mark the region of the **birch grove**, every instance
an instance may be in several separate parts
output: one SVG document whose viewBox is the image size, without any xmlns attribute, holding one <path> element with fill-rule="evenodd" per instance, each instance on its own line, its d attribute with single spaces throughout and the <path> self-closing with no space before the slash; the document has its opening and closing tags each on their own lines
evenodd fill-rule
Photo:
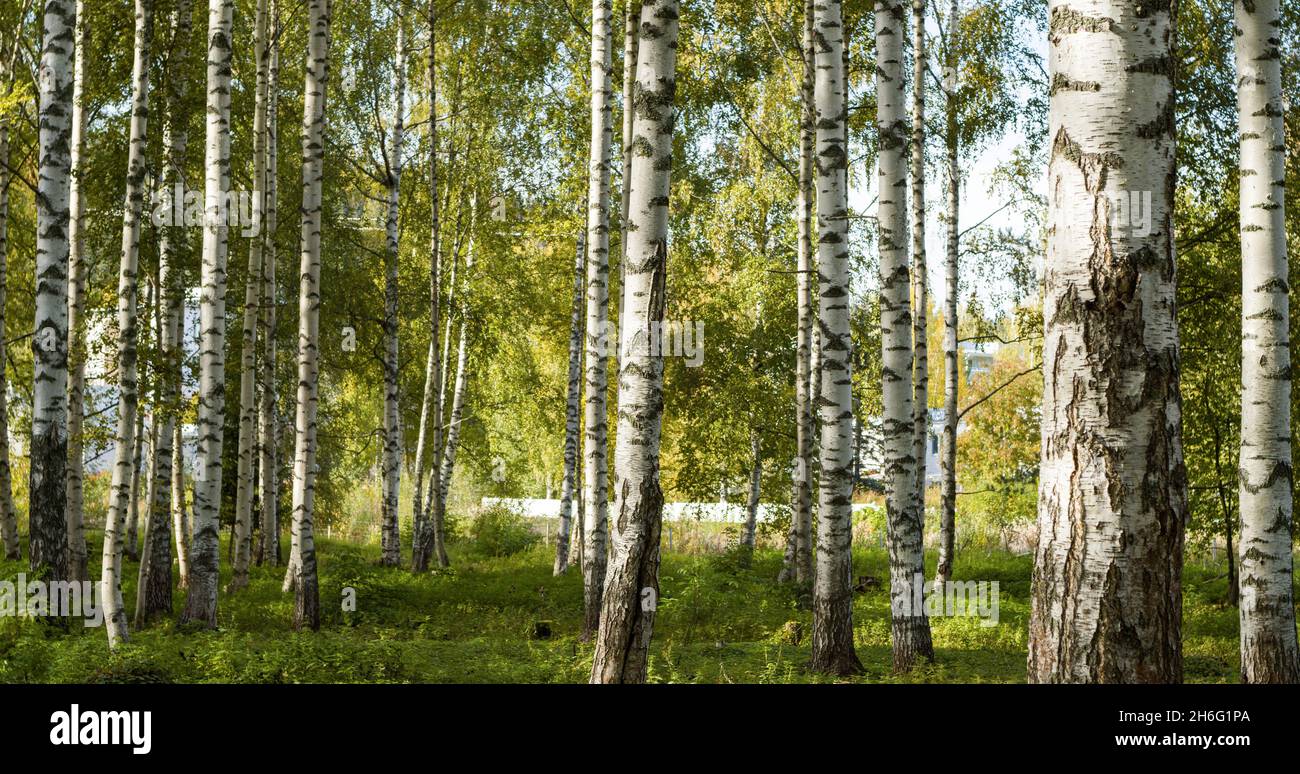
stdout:
<svg viewBox="0 0 1300 774">
<path fill-rule="evenodd" d="M 664 318 L 668 245 L 668 213 L 676 85 L 676 51 L 679 28 L 679 6 L 676 0 L 644 0 L 642 4 L 634 104 L 637 108 L 633 125 L 634 148 L 627 210 L 629 218 L 619 346 L 619 416 L 615 448 L 613 553 L 605 581 L 591 675 L 591 683 L 645 683 L 659 582 L 660 539 L 663 499 L 660 483 L 660 439 L 663 405 L 663 355 L 651 347 Z"/>
<path fill-rule="evenodd" d="M 963 0 L 591 1 L 574 8 L 523 0 L 284 4 L 278 0 L 15 0 L 0 14 L 0 683 L 422 682 L 749 683 L 1300 683 L 1296 620 L 1290 266 L 1300 175 L 1286 164 L 1300 120 L 1300 16 L 1279 0 L 1156 2 Z M 1149 713 L 1122 709 L 1118 724 L 1169 747 L 1200 738 L 1161 735 Z M 296 155 L 279 159 L 281 111 L 301 112 Z M 1230 720 L 1257 742 L 1272 732 L 1262 715 Z M 1063 727 L 1086 701 L 1029 722 Z M 417 716 L 380 712 L 394 733 Z"/>
<path fill-rule="evenodd" d="M 1054 1 L 1050 4 L 1051 148 L 1044 300 L 1042 443 L 1036 554 L 1028 665 L 1030 682 L 1179 682 L 1183 677 L 1181 641 L 1183 531 L 1187 512 L 1187 490 L 1182 455 L 1177 332 L 1174 311 L 1175 267 L 1170 198 L 1174 176 L 1173 87 L 1170 69 L 1172 40 L 1170 8 L 1107 0 L 1082 10 Z M 1132 216 L 1133 194 L 1148 200 L 1149 234 L 1113 211 L 1124 203 Z"/>
<path fill-rule="evenodd" d="M 1241 678 L 1244 683 L 1300 683 L 1300 654 L 1297 644 L 1293 583 L 1292 535 L 1291 366 L 1289 328 L 1289 280 L 1285 220 L 1285 150 L 1279 41 L 1280 3 L 1276 0 L 1236 0 L 1234 4 L 1240 168 L 1240 232 L 1242 261 L 1241 436 L 1239 492 L 1241 521 L 1240 554 L 1240 604 Z"/>
</svg>

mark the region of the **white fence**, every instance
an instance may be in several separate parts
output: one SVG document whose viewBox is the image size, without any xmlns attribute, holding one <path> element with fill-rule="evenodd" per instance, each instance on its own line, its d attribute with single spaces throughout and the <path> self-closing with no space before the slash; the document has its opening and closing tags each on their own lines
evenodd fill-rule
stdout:
<svg viewBox="0 0 1300 774">
<path fill-rule="evenodd" d="M 729 523 L 743 523 L 746 519 L 746 506 L 741 503 L 717 502 L 709 503 L 676 502 L 664 504 L 664 521 L 699 521 Z M 483 497 L 480 504 L 484 508 L 501 505 L 514 512 L 529 518 L 559 518 L 561 503 L 560 499 L 528 498 L 503 498 Z M 772 520 L 780 506 L 760 504 L 756 521 L 763 522 Z M 879 511 L 880 506 L 859 503 L 852 506 L 854 514 L 867 509 Z"/>
</svg>

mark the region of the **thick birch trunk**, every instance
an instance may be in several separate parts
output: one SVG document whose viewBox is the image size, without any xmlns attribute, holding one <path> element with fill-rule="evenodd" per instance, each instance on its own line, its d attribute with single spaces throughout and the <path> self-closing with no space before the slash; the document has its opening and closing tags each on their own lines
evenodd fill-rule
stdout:
<svg viewBox="0 0 1300 774">
<path fill-rule="evenodd" d="M 32 341 L 34 379 L 29 487 L 29 558 L 32 574 L 46 581 L 67 579 L 66 465 L 68 444 L 67 421 L 67 380 L 68 348 L 67 303 L 70 156 L 71 74 L 70 70 L 75 13 L 73 0 L 50 0 L 45 3 L 39 85 L 38 158 L 35 325 Z"/>
<path fill-rule="evenodd" d="M 913 72 L 911 115 L 912 129 L 910 155 L 912 274 L 913 410 L 914 456 L 917 467 L 915 486 L 916 510 L 923 535 L 925 516 L 926 456 L 928 433 L 928 283 L 925 241 L 925 84 L 926 52 L 925 29 L 925 0 L 911 0 Z"/>
<path fill-rule="evenodd" d="M 207 98 L 205 144 L 205 222 L 202 259 L 202 292 L 200 303 L 198 450 L 194 473 L 194 521 L 187 601 L 181 621 L 197 621 L 215 629 L 217 618 L 219 542 L 225 390 L 225 363 L 226 277 L 228 227 L 225 204 L 229 183 L 229 100 L 231 69 L 231 20 L 234 0 L 209 0 L 207 68 Z"/>
<path fill-rule="evenodd" d="M 292 628 L 318 630 L 320 625 L 319 590 L 313 528 L 315 470 L 316 463 L 319 350 L 319 323 L 321 252 L 322 187 L 325 111 L 325 91 L 329 72 L 330 10 L 328 0 L 308 0 L 308 45 L 302 137 L 302 217 L 301 228 L 297 403 L 295 421 L 295 457 L 293 476 L 292 533 L 293 552 L 286 581 L 296 593 Z"/>
<path fill-rule="evenodd" d="M 258 413 L 258 439 L 260 487 L 260 537 L 258 549 L 258 564 L 280 565 L 280 549 L 278 428 L 276 366 L 278 353 L 276 335 L 278 294 L 276 277 L 278 209 L 277 205 L 278 187 L 278 90 L 280 22 L 278 0 L 270 0 L 269 22 L 271 26 L 268 60 L 267 111 L 265 154 L 267 169 L 265 180 L 264 228 L 260 237 L 263 241 L 260 329 L 261 358 L 259 384 L 261 392 Z"/>
<path fill-rule="evenodd" d="M 815 283 L 812 226 L 814 196 L 813 175 L 816 125 L 814 48 L 815 44 L 814 27 L 815 6 L 812 0 L 804 2 L 804 20 L 802 46 L 802 64 L 798 213 L 797 312 L 798 316 L 795 371 L 796 455 L 792 471 L 791 526 L 788 534 L 785 558 L 780 581 L 794 580 L 800 587 L 811 584 L 813 575 L 812 524 L 813 409 L 812 400 L 811 346 L 813 333 L 813 287 Z"/>
<path fill-rule="evenodd" d="M 960 381 L 958 355 L 959 235 L 959 195 L 960 187 L 959 142 L 956 88 L 956 36 L 960 21 L 959 0 L 952 0 L 949 8 L 947 54 L 944 77 L 945 99 L 945 137 L 947 170 L 946 193 L 946 248 L 944 264 L 944 282 L 945 286 L 943 351 L 944 363 L 944 423 L 940 453 L 941 477 L 941 499 L 937 565 L 935 580 L 940 587 L 952 578 L 955 549 L 956 470 L 956 443 Z"/>
<path fill-rule="evenodd" d="M 140 462 L 140 425 L 137 420 L 139 395 L 137 342 L 139 334 L 137 304 L 139 286 L 138 261 L 146 166 L 148 103 L 148 74 L 152 25 L 152 0 L 136 0 L 133 81 L 126 189 L 124 198 L 121 257 L 118 290 L 118 323 L 119 339 L 117 365 L 119 395 L 116 439 L 109 508 L 105 523 L 100 594 L 109 646 L 116 647 L 127 640 L 127 619 L 121 591 L 124 526 L 139 481 L 135 472 Z"/>
<path fill-rule="evenodd" d="M 574 498 L 581 499 L 582 495 L 577 486 L 577 452 L 579 428 L 579 405 L 581 390 L 582 364 L 583 288 L 585 264 L 585 233 L 578 237 L 575 259 L 567 389 L 564 458 L 564 478 L 562 486 L 560 519 L 557 533 L 556 556 L 553 568 L 553 575 L 560 575 L 567 571 L 569 564 L 569 542 L 572 525 L 572 517 Z"/>
<path fill-rule="evenodd" d="M 1291 368 L 1289 330 L 1289 283 L 1285 220 L 1285 153 L 1279 32 L 1281 21 L 1279 0 L 1235 0 L 1238 119 L 1240 130 L 1240 231 L 1242 262 L 1242 388 L 1239 498 L 1241 510 L 1240 569 L 1240 618 L 1241 678 L 1244 683 L 1300 683 L 1300 654 L 1297 644 L 1293 582 L 1292 535 Z"/>
<path fill-rule="evenodd" d="M 257 442 L 256 353 L 261 287 L 264 274 L 264 241 L 259 233 L 250 241 L 242 321 L 241 344 L 238 449 L 232 572 L 228 591 L 233 592 L 246 587 L 252 557 L 253 505 L 255 486 L 255 459 L 258 455 Z M 253 130 L 253 197 L 262 197 L 256 218 L 264 212 L 265 182 L 267 174 L 266 151 L 268 71 L 269 67 L 268 48 L 267 0 L 257 0 L 254 22 L 254 55 L 256 63 Z"/>
<path fill-rule="evenodd" d="M 676 0 L 645 0 L 641 8 L 633 135 L 634 154 L 628 205 L 629 217 L 620 334 L 618 421 L 615 455 L 615 505 L 613 551 L 604 590 L 590 682 L 595 683 L 641 683 L 646 681 L 648 649 L 653 629 L 658 590 L 658 573 L 663 497 L 658 476 L 663 399 L 663 358 L 651 345 L 658 340 L 665 309 L 669 199 L 676 93 L 675 71 L 680 9 Z"/>
<path fill-rule="evenodd" d="M 918 466 L 915 448 L 912 377 L 913 361 L 907 249 L 907 125 L 904 115 L 902 43 L 907 28 L 902 0 L 877 0 L 876 27 L 879 158 L 879 221 L 884 428 L 884 466 L 888 483 L 887 508 L 894 671 L 909 671 L 918 659 L 933 659 L 929 622 L 924 613 L 912 603 L 917 575 L 924 572 L 921 518 L 915 497 Z"/>
<path fill-rule="evenodd" d="M 81 187 L 86 116 L 84 108 L 84 58 L 88 44 L 83 2 L 76 2 L 76 12 L 71 139 L 71 176 L 69 184 L 69 251 L 68 324 L 69 336 L 68 367 L 68 459 L 66 476 L 69 567 L 70 580 L 88 581 L 88 551 L 84 530 L 84 445 L 83 440 L 86 348 L 84 319 L 85 313 L 87 271 L 83 230 L 85 202 Z"/>
<path fill-rule="evenodd" d="M 587 203 L 587 234 L 588 256 L 586 274 L 584 448 L 583 452 L 584 512 L 582 557 L 584 594 L 583 640 L 591 640 L 599 628 L 608 559 L 608 351 L 612 325 L 609 320 L 609 267 L 610 165 L 613 127 L 611 110 L 612 54 L 612 6 L 610 0 L 592 0 L 590 137 Z M 628 209 L 632 180 L 628 170 L 631 157 L 632 109 L 636 99 L 637 35 L 634 22 L 630 38 L 625 35 L 624 112 L 624 153 L 620 273 L 627 268 L 630 234 Z M 631 61 L 632 77 L 626 71 Z M 630 2 L 628 14 L 635 12 Z"/>
<path fill-rule="evenodd" d="M 400 489 L 402 450 L 399 405 L 398 289 L 400 192 L 407 60 L 404 21 L 399 17 L 395 61 L 395 103 L 389 142 L 388 177 L 388 207 L 386 227 L 386 265 L 384 331 L 384 377 L 385 381 L 382 530 L 382 563 L 387 566 L 399 566 L 401 562 L 398 501 Z"/>
<path fill-rule="evenodd" d="M 845 171 L 847 164 L 843 91 L 846 87 L 843 54 L 842 2 L 835 0 L 817 3 L 814 18 L 816 41 L 815 53 L 816 165 L 819 289 L 819 329 L 823 335 L 817 405 L 819 414 L 821 475 L 819 488 L 816 572 L 813 593 L 813 639 L 811 669 L 841 675 L 862 671 L 853 646 L 851 570 L 851 479 L 852 431 L 849 310 L 848 204 Z"/>
<path fill-rule="evenodd" d="M 1169 5 L 1103 0 L 1078 8 L 1050 1 L 1049 68 L 1051 79 L 1048 226 L 1044 297 L 1044 390 L 1037 543 L 1029 637 L 1028 677 L 1031 682 L 1177 682 L 1182 679 L 1181 626 L 1183 533 L 1187 516 L 1186 475 L 1182 457 L 1178 340 L 1175 309 L 1175 259 L 1171 213 L 1174 184 L 1174 97 L 1171 64 L 1173 29 Z"/>
</svg>

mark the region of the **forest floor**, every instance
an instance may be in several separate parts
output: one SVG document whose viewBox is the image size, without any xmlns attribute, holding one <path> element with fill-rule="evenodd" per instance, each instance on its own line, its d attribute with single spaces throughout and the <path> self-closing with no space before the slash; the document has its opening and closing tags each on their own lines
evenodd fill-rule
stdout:
<svg viewBox="0 0 1300 774">
<path fill-rule="evenodd" d="M 451 568 L 416 576 L 407 569 L 378 566 L 378 547 L 318 540 L 323 619 L 320 633 L 289 632 L 293 598 L 280 592 L 283 568 L 254 566 L 249 589 L 220 598 L 218 631 L 196 631 L 166 621 L 133 633 L 129 644 L 110 654 L 102 628 L 86 628 L 75 620 L 68 633 L 28 618 L 0 617 L 0 682 L 256 682 L 585 682 L 593 647 L 579 642 L 582 590 L 579 572 L 552 578 L 553 549 L 540 544 L 503 558 L 486 555 L 472 538 L 452 543 Z M 760 550 L 747 567 L 736 552 L 692 555 L 666 551 L 661 568 L 661 589 L 651 651 L 650 678 L 657 682 L 812 682 L 826 680 L 803 670 L 810 654 L 811 612 L 799 606 L 795 590 L 774 581 L 782 559 L 776 550 Z M 1024 677 L 1032 557 L 977 551 L 958 557 L 956 578 L 998 583 L 999 622 L 988 627 L 975 615 L 932 619 L 937 661 L 903 677 L 890 674 L 888 583 L 869 583 L 855 597 L 856 648 L 866 671 L 858 680 L 869 682 L 1023 682 Z M 1237 610 L 1227 605 L 1224 569 L 1192 565 L 1186 569 L 1183 631 L 1186 679 L 1190 682 L 1235 682 L 1238 669 Z M 871 547 L 854 553 L 854 575 L 887 581 L 887 555 Z M 133 607 L 138 564 L 126 561 L 124 591 L 129 611 Z M 15 581 L 25 562 L 0 562 L 0 580 Z M 92 576 L 98 578 L 99 534 L 91 534 Z M 355 589 L 355 611 L 344 611 L 345 588 Z M 184 591 L 174 594 L 174 610 L 183 608 Z M 222 561 L 223 590 L 230 566 Z"/>
</svg>

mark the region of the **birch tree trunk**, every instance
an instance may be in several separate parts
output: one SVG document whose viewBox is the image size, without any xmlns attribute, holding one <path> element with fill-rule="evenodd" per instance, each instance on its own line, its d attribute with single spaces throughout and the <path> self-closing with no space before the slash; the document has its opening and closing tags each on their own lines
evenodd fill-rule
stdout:
<svg viewBox="0 0 1300 774">
<path fill-rule="evenodd" d="M 401 562 L 398 501 L 400 489 L 402 448 L 399 408 L 398 290 L 400 191 L 402 164 L 407 56 L 404 23 L 399 15 L 395 62 L 395 104 L 389 142 L 388 177 L 388 207 L 386 229 L 386 266 L 384 332 L 384 377 L 385 381 L 382 534 L 382 563 L 387 566 L 399 566 Z"/>
<path fill-rule="evenodd" d="M 127 517 L 123 541 L 123 553 L 132 561 L 139 562 L 138 533 L 141 477 L 140 473 L 147 459 L 146 452 L 148 439 L 144 431 L 144 412 L 137 409 L 133 448 Z M 136 384 L 135 391 L 138 405 L 144 382 L 143 369 L 139 369 L 135 379 Z M 135 350 L 139 351 L 139 325 L 137 311 L 136 336 Z M 146 309 L 151 305 L 152 300 L 146 291 Z M 138 308 L 139 284 L 137 277 L 136 296 Z"/>
<path fill-rule="evenodd" d="M 628 204 L 629 217 L 620 334 L 618 421 L 615 452 L 615 520 L 612 558 L 605 583 L 590 682 L 595 683 L 644 683 L 647 675 L 647 651 L 652 634 L 658 590 L 658 573 L 663 497 L 659 480 L 659 461 L 663 398 L 663 355 L 651 345 L 661 331 L 665 308 L 669 198 L 675 109 L 675 71 L 680 9 L 677 0 L 644 0 L 641 8 L 633 132 L 634 153 Z"/>
<path fill-rule="evenodd" d="M 592 0 L 590 139 L 587 201 L 586 334 L 585 338 L 584 471 L 583 577 L 584 595 L 583 641 L 591 640 L 599 629 L 608 558 L 608 354 L 611 325 L 609 319 L 609 265 L 610 167 L 612 136 L 611 90 L 612 86 L 612 7 L 610 0 Z M 620 271 L 625 271 L 629 259 L 630 219 L 630 192 L 633 182 L 629 172 L 632 155 L 632 107 L 636 101 L 637 33 L 633 28 L 630 39 L 625 36 L 624 110 L 623 125 L 624 132 L 623 207 Z M 633 78 L 627 72 L 629 60 L 633 69 Z"/>
<path fill-rule="evenodd" d="M 240 385 L 238 453 L 232 573 L 228 591 L 235 592 L 247 586 L 252 555 L 253 501 L 255 486 L 254 460 L 258 455 L 257 443 L 256 350 L 261 288 L 264 277 L 264 243 L 260 231 L 249 243 L 241 335 Z M 269 63 L 267 41 L 268 32 L 267 0 L 258 0 L 255 9 L 253 49 L 256 64 L 253 129 L 253 196 L 264 202 L 267 171 L 266 152 L 268 75 Z M 262 203 L 255 217 L 260 218 L 265 209 Z"/>
<path fill-rule="evenodd" d="M 127 618 L 123 603 L 121 584 L 123 549 L 123 530 L 138 479 L 134 473 L 140 462 L 140 426 L 137 420 L 139 395 L 137 338 L 139 334 L 137 304 L 139 286 L 138 261 L 146 166 L 148 103 L 148 75 L 152 26 L 152 0 L 135 0 L 133 81 L 126 189 L 123 208 L 122 244 L 118 290 L 118 326 L 119 338 L 117 364 L 119 397 L 114 461 L 108 513 L 106 517 L 100 591 L 109 646 L 114 648 L 127 641 Z"/>
<path fill-rule="evenodd" d="M 34 379 L 29 482 L 29 558 L 32 574 L 47 582 L 68 579 L 66 499 L 68 342 L 67 305 L 70 154 L 71 76 L 70 68 L 75 24 L 74 0 L 48 0 L 44 6 L 42 47 L 39 72 L 38 160 L 35 313 L 32 342 Z"/>
<path fill-rule="evenodd" d="M 71 175 L 69 183 L 69 256 L 68 319 L 69 341 L 68 364 L 68 459 L 66 472 L 69 578 L 75 581 L 89 581 L 88 552 L 84 530 L 84 449 L 83 438 L 86 347 L 84 324 L 87 271 L 84 246 L 84 197 L 81 191 L 82 165 L 86 119 L 84 108 L 84 55 L 90 41 L 86 31 L 84 4 L 79 0 L 76 4 L 76 22 L 74 30 L 74 63 L 71 134 Z"/>
<path fill-rule="evenodd" d="M 944 264 L 945 281 L 943 355 L 944 359 L 944 423 L 940 454 L 941 472 L 941 500 L 937 566 L 935 580 L 939 587 L 951 580 L 955 548 L 956 470 L 956 442 L 960 380 L 958 356 L 959 234 L 959 199 L 960 185 L 959 144 L 956 84 L 956 38 L 960 20 L 959 0 L 951 0 L 947 31 L 947 58 L 944 76 L 945 100 L 945 149 L 947 166 L 946 250 Z"/>
<path fill-rule="evenodd" d="M 1243 683 L 1300 683 L 1293 586 L 1292 532 L 1291 371 L 1289 328 L 1289 286 L 1285 218 L 1285 152 L 1280 55 L 1281 12 L 1279 0 L 1238 0 L 1234 1 L 1238 116 L 1240 128 L 1240 231 L 1242 262 L 1242 388 L 1239 498 L 1241 510 L 1240 569 L 1240 599 L 1241 678 Z"/>
<path fill-rule="evenodd" d="M 786 554 L 780 581 L 794 580 L 801 588 L 812 583 L 812 483 L 811 474 L 813 450 L 811 347 L 814 326 L 813 313 L 814 260 L 812 239 L 814 150 L 816 127 L 814 49 L 815 45 L 814 26 L 815 6 L 813 0 L 804 2 L 804 20 L 802 44 L 802 64 L 798 211 L 797 314 L 796 364 L 795 373 L 796 454 L 792 473 L 791 524 L 787 539 Z"/>
<path fill-rule="evenodd" d="M 752 463 L 744 529 L 742 534 L 741 543 L 751 556 L 756 546 L 756 526 L 757 516 L 760 505 L 760 493 L 762 473 L 762 454 L 761 439 L 757 428 L 751 428 L 751 453 Z"/>
<path fill-rule="evenodd" d="M 816 3 L 814 19 L 816 42 L 815 52 L 816 166 L 819 287 L 819 329 L 824 337 L 817 400 L 821 431 L 816 576 L 813 592 L 813 637 L 811 669 L 845 676 L 862 670 L 853 646 L 851 568 L 852 430 L 849 315 L 848 206 L 845 172 L 847 164 L 843 91 L 846 87 L 843 53 L 842 3 L 838 0 Z"/>
<path fill-rule="evenodd" d="M 17 516 L 13 501 L 9 448 L 9 430 L 7 392 L 8 384 L 7 372 L 6 319 L 8 241 L 8 191 L 10 180 L 9 166 L 8 123 L 0 114 L 0 539 L 6 560 L 21 560 L 21 552 L 17 526 Z M 4 84 L 6 93 L 12 93 L 11 59 L 0 60 L 0 84 Z"/>
<path fill-rule="evenodd" d="M 876 28 L 879 165 L 879 226 L 884 424 L 884 465 L 888 486 L 886 502 L 890 566 L 893 667 L 898 673 L 910 670 L 917 659 L 933 659 L 930 629 L 924 610 L 913 610 L 913 584 L 924 571 L 921 518 L 915 497 L 918 462 L 915 447 L 912 379 L 911 314 L 907 253 L 907 126 L 903 110 L 902 40 L 907 28 L 902 0 L 876 0 Z"/>
<path fill-rule="evenodd" d="M 154 413 L 151 425 L 151 458 L 145 534 L 137 582 L 137 593 L 133 624 L 138 630 L 155 618 L 171 614 L 171 520 L 170 507 L 175 417 L 175 400 L 172 390 L 178 372 L 173 317 L 180 310 L 175 305 L 176 289 L 165 283 L 178 284 L 170 255 L 165 266 L 161 246 L 157 280 L 157 303 L 152 305 L 158 357 L 153 384 Z M 183 0 L 173 12 L 171 23 L 173 38 L 170 43 L 176 46 L 177 14 L 186 11 L 187 0 Z M 165 157 L 163 168 L 163 181 L 174 178 L 175 169 L 170 169 L 170 157 Z M 165 121 L 163 142 L 166 156 L 170 143 L 170 130 Z M 172 84 L 167 84 L 168 102 L 171 102 Z M 169 65 L 177 62 L 169 56 Z M 168 245 L 167 253 L 175 249 Z"/>
<path fill-rule="evenodd" d="M 278 90 L 280 22 L 278 0 L 270 0 L 269 20 L 270 30 L 268 53 L 267 115 L 265 147 L 267 170 L 264 180 L 265 193 L 261 296 L 261 313 L 259 317 L 261 350 L 258 431 L 261 530 L 258 551 L 258 563 L 279 566 L 280 556 L 279 482 L 277 392 L 276 367 L 278 355 L 276 336 L 278 295 L 276 273 L 277 250 L 276 231 L 278 224 Z"/>
<path fill-rule="evenodd" d="M 553 574 L 558 576 L 566 572 L 569 566 L 569 541 L 572 528 L 572 515 L 575 497 L 581 500 L 582 494 L 577 485 L 577 452 L 579 428 L 579 403 L 581 394 L 583 321 L 584 312 L 583 295 L 583 283 L 585 267 L 585 234 L 580 234 L 577 243 L 574 271 L 573 295 L 566 404 L 566 425 L 564 453 L 564 478 L 562 486 L 560 517 L 557 535 L 556 553 Z"/>
<path fill-rule="evenodd" d="M 194 521 L 187 601 L 182 622 L 197 621 L 215 629 L 217 614 L 220 516 L 225 388 L 225 361 L 226 275 L 228 228 L 225 207 L 229 182 L 229 100 L 231 69 L 231 20 L 234 0 L 209 0 L 207 70 L 207 99 L 205 139 L 205 220 L 202 260 L 202 292 L 200 303 L 198 450 L 194 473 Z"/>
<path fill-rule="evenodd" d="M 926 202 L 925 197 L 925 73 L 927 57 L 925 34 L 925 0 L 911 0 L 913 72 L 911 115 L 912 128 L 910 154 L 912 273 L 913 410 L 914 456 L 917 467 L 915 486 L 916 510 L 921 530 L 924 536 L 927 443 L 928 437 L 928 284 L 925 237 Z"/>
<path fill-rule="evenodd" d="M 313 528 L 319 359 L 320 251 L 322 208 L 322 187 L 326 86 L 329 72 L 330 8 L 328 0 L 308 0 L 308 42 L 302 139 L 302 205 L 298 353 L 298 382 L 295 424 L 295 458 L 293 480 L 292 552 L 286 581 L 296 593 L 292 628 L 318 630 L 320 623 L 320 603 Z"/>
<path fill-rule="evenodd" d="M 450 566 L 445 543 L 445 521 L 447 501 L 456 459 L 468 377 L 467 359 L 468 355 L 468 315 L 462 306 L 457 353 L 457 364 L 451 404 L 451 411 L 448 419 L 446 443 L 441 458 L 441 466 L 438 473 L 436 494 L 431 507 L 432 517 L 430 526 L 432 531 L 433 554 L 441 568 Z M 467 257 L 466 270 L 473 266 L 473 253 Z M 465 284 L 468 288 L 468 277 Z"/>
<path fill-rule="evenodd" d="M 178 417 L 174 431 L 173 444 L 171 510 L 173 518 L 173 532 L 176 549 L 178 573 L 177 584 L 178 588 L 188 589 L 189 583 L 190 554 L 192 545 L 192 524 L 187 507 L 184 468 L 183 427 Z M 178 328 L 183 332 L 184 323 L 183 317 Z M 177 337 L 178 343 L 184 340 L 183 334 Z"/>
<path fill-rule="evenodd" d="M 623 97 L 621 150 L 622 162 L 620 173 L 620 248 L 619 262 L 620 282 L 619 305 L 616 322 L 620 325 L 623 318 L 623 309 L 621 289 L 625 274 L 627 249 L 628 213 L 631 179 L 629 172 L 632 166 L 633 148 L 634 100 L 639 42 L 639 31 L 641 0 L 625 0 L 623 76 L 622 91 Z M 611 331 L 606 330 L 606 352 L 608 352 L 608 337 Z M 584 639 L 594 634 L 594 628 L 588 633 L 584 632 Z M 606 567 L 602 563 L 600 570 L 602 579 Z M 608 486 L 606 481 L 604 485 L 608 504 Z M 600 540 L 606 540 L 606 534 L 602 532 Z M 605 319 L 609 322 L 607 303 Z M 604 516 L 607 520 L 607 506 Z M 608 296 L 608 282 L 606 287 Z"/>
<path fill-rule="evenodd" d="M 416 454 L 413 505 L 412 571 L 422 572 L 428 569 L 432 548 L 432 528 L 429 509 L 424 506 L 425 461 L 426 449 L 432 452 L 429 485 L 431 493 L 437 484 L 436 477 L 441 467 L 443 425 L 442 383 L 444 358 L 439 351 L 439 336 L 441 313 L 440 216 L 437 109 L 436 4 L 430 0 L 427 9 L 427 19 L 429 30 L 429 56 L 427 64 L 427 76 L 429 87 L 430 199 L 431 207 L 430 260 L 430 339 L 426 362 L 425 382 Z"/>
<path fill-rule="evenodd" d="M 1171 73 L 1173 29 L 1169 5 L 1103 0 L 1080 9 L 1050 0 L 1049 71 L 1051 76 L 1048 229 L 1044 286 L 1044 391 L 1037 544 L 1029 635 L 1028 677 L 1031 682 L 1181 682 L 1181 579 L 1184 526 L 1187 515 L 1186 475 L 1182 457 L 1178 340 L 1175 309 L 1175 259 L 1171 213 L 1174 184 L 1174 95 Z"/>
</svg>

